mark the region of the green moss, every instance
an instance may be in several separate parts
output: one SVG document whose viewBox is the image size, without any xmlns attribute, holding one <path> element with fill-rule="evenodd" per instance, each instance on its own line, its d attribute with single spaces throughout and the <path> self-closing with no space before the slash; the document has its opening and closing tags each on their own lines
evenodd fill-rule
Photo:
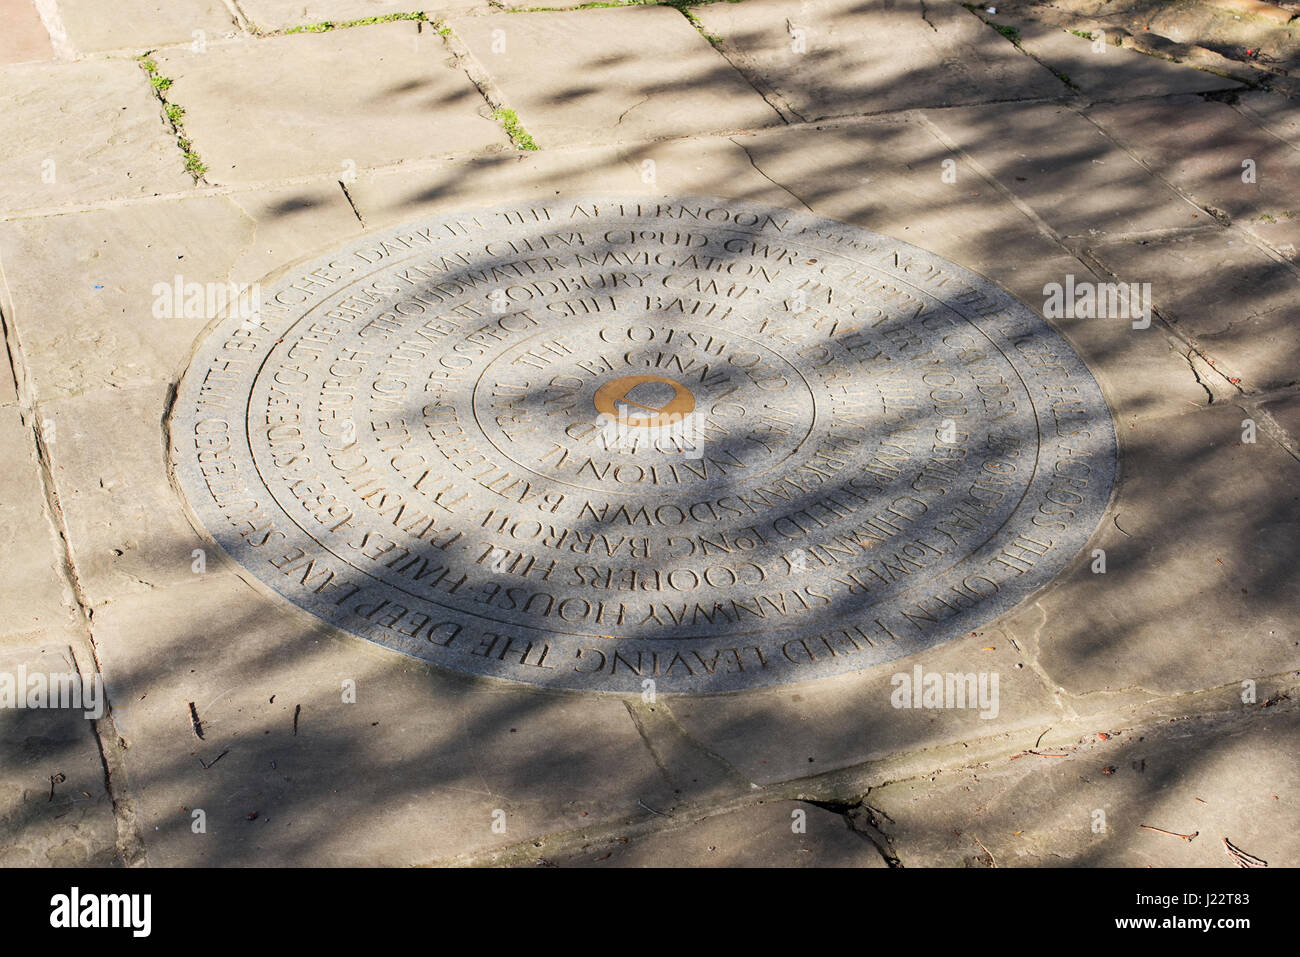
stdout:
<svg viewBox="0 0 1300 957">
<path fill-rule="evenodd" d="M 429 19 L 422 10 L 417 12 L 399 13 L 369 17 L 339 22 L 325 21 L 291 27 L 285 30 L 285 34 L 310 33 L 321 33 L 339 29 L 344 29 L 360 26 L 399 21 L 428 21 Z"/>
<path fill-rule="evenodd" d="M 135 58 L 146 73 L 151 85 L 163 107 L 163 114 L 177 136 L 177 144 L 183 156 L 186 171 L 192 174 L 196 181 L 207 171 L 207 167 L 201 160 L 184 134 L 183 126 L 184 108 L 178 104 L 169 102 L 166 96 L 173 84 L 173 80 L 161 74 L 156 61 L 146 53 Z"/>
<path fill-rule="evenodd" d="M 1088 40 L 1094 40 L 1094 35 L 1089 31 L 1074 29 L 1069 29 L 1067 32 L 1078 37 Z"/>
<path fill-rule="evenodd" d="M 504 107 L 496 110 L 493 114 L 495 118 L 502 122 L 504 128 L 516 147 L 521 150 L 536 151 L 539 147 L 531 136 L 522 126 L 515 111 Z"/>
</svg>

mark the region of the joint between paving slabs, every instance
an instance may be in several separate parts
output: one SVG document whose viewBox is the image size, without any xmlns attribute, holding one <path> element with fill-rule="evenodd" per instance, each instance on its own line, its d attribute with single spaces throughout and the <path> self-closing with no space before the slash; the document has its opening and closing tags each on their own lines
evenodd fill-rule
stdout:
<svg viewBox="0 0 1300 957">
<path fill-rule="evenodd" d="M 1008 187 L 964 149 L 949 140 L 938 126 L 921 110 L 911 114 L 951 153 L 957 156 L 1024 215 L 1032 221 L 1039 232 L 1077 261 L 1096 278 L 1105 278 L 1118 282 L 1120 277 L 1106 267 L 1082 245 L 1073 243 L 1050 225 Z M 1159 309 L 1153 306 L 1152 313 L 1166 336 L 1179 344 L 1178 351 L 1190 360 L 1190 355 L 1195 354 L 1223 378 L 1224 382 L 1239 393 L 1243 391 L 1209 360 L 1195 341 L 1179 331 Z M 1183 192 L 1176 189 L 1122 145 L 1114 140 L 1080 108 L 1070 107 L 1095 126 L 1119 149 L 1136 162 L 1153 177 L 1167 185 L 1188 204 L 1198 209 L 1202 208 Z M 1208 392 L 1212 404 L 1215 394 L 1201 379 L 1194 364 L 1192 370 L 1198 382 Z M 1243 230 L 1238 235 L 1249 236 Z"/>
<path fill-rule="evenodd" d="M 1165 186 L 1194 208 L 1211 215 L 1220 226 L 1230 231 L 1250 245 L 1258 249 L 1271 259 L 1287 268 L 1295 278 L 1300 278 L 1300 266 L 1248 231 L 1243 229 L 1221 210 L 1199 202 L 1188 192 L 1164 176 L 1114 136 L 1082 108 L 1073 107 L 1075 112 L 1095 127 L 1103 137 L 1152 177 Z"/>
<path fill-rule="evenodd" d="M 84 636 L 96 676 L 103 681 L 103 669 L 93 631 L 93 609 L 81 585 L 70 541 L 70 533 L 58 494 L 49 447 L 16 325 L 13 321 L 13 306 L 3 268 L 0 262 L 0 325 L 16 386 L 21 414 L 30 428 L 48 526 L 59 547 L 59 562 L 66 603 L 78 618 L 80 631 Z M 115 845 L 118 857 L 128 867 L 145 863 L 144 846 L 132 803 L 126 795 L 126 778 L 121 756 L 127 745 L 117 732 L 112 715 L 112 703 L 104 684 L 105 714 L 90 722 L 103 770 L 105 790 L 112 804 L 116 835 Z M 77 672 L 81 671 L 74 647 L 68 646 Z"/>
<path fill-rule="evenodd" d="M 524 127 L 516 112 L 506 105 L 503 91 L 498 87 L 488 71 L 450 27 L 438 21 L 436 25 L 438 32 L 452 57 L 452 65 L 462 70 L 484 100 L 491 113 L 491 117 L 501 124 L 512 145 L 519 151 L 535 151 L 541 148 Z"/>
<path fill-rule="evenodd" d="M 679 722 L 664 698 L 658 698 L 653 705 L 635 698 L 625 698 L 624 703 L 633 724 L 667 784 L 687 801 L 691 792 L 699 793 L 720 785 L 757 790 L 758 786 L 754 784 L 724 758 L 695 739 Z M 693 768 L 670 753 L 677 749 L 684 749 L 687 754 L 698 761 Z M 699 775 L 701 767 L 705 769 L 703 782 L 697 778 L 686 780 L 693 771 Z M 645 809 L 654 813 L 662 812 L 642 804 Z"/>
<path fill-rule="evenodd" d="M 149 54 L 153 51 L 146 51 L 135 58 L 147 76 L 155 95 L 162 105 L 163 117 L 168 123 L 185 160 L 185 169 L 193 178 L 196 185 L 208 185 L 203 177 L 208 168 L 193 149 L 191 141 L 185 136 L 183 125 L 184 107 L 169 100 L 166 94 L 173 83 L 172 79 L 161 74 L 156 63 Z"/>
<path fill-rule="evenodd" d="M 750 789 L 730 797 L 682 804 L 669 817 L 640 805 L 643 812 L 595 826 L 535 835 L 507 847 L 429 862 L 438 866 L 503 866 L 546 863 L 545 855 L 564 856 L 676 829 L 725 814 L 779 801 L 805 802 L 840 813 L 864 807 L 875 817 L 866 822 L 882 832 L 881 819 L 893 823 L 868 801 L 872 792 L 894 784 L 932 780 L 941 774 L 958 774 L 987 768 L 994 762 L 1008 762 L 1021 756 L 1032 757 L 1048 732 L 1075 739 L 1073 743 L 1052 745 L 1052 750 L 1074 755 L 1100 745 L 1095 733 L 1098 728 L 1114 729 L 1107 737 L 1192 720 L 1244 723 L 1278 709 L 1300 709 L 1300 697 L 1293 684 L 1280 684 L 1269 703 L 1245 710 L 1220 706 L 1207 710 L 1211 698 L 1221 698 L 1227 688 L 1235 701 L 1238 685 L 1165 696 L 1159 700 L 1176 706 L 1160 714 L 1149 711 L 1150 702 L 1068 719 L 1036 732 L 1025 727 L 963 742 L 891 754 L 886 758 L 764 786 L 759 797 Z M 881 853 L 889 865 L 891 852 L 898 859 L 891 841 Z M 856 830 L 870 841 L 859 812 Z M 1298 672 L 1287 672 L 1274 678 L 1294 678 Z"/>
</svg>

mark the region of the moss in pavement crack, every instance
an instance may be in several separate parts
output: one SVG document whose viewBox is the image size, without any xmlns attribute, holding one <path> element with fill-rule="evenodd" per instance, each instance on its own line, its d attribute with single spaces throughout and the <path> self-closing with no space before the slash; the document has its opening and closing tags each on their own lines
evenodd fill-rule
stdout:
<svg viewBox="0 0 1300 957">
<path fill-rule="evenodd" d="M 509 108 L 503 107 L 494 111 L 493 116 L 500 121 L 517 149 L 528 151 L 538 151 L 539 147 L 533 138 L 522 126 L 515 111 Z"/>
<path fill-rule="evenodd" d="M 184 157 L 186 171 L 192 175 L 197 183 L 208 169 L 194 150 L 191 142 L 185 135 L 183 126 L 184 108 L 168 99 L 167 94 L 174 81 L 161 73 L 155 60 L 147 52 L 135 58 L 149 78 L 150 84 L 163 107 L 163 113 L 176 137 L 176 141 Z"/>
</svg>

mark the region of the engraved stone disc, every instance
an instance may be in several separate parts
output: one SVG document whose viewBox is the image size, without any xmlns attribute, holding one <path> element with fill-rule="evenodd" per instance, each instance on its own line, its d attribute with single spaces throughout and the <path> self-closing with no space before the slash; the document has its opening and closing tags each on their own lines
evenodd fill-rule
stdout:
<svg viewBox="0 0 1300 957">
<path fill-rule="evenodd" d="M 801 681 L 865 668 L 960 636 L 1015 606 L 1074 560 L 1104 513 L 1117 461 L 1113 422 L 1094 378 L 1059 334 L 1004 291 L 964 269 L 890 238 L 797 212 L 698 198 L 656 202 L 603 198 L 536 203 L 436 217 L 362 238 L 261 288 L 260 313 L 219 319 L 194 354 L 171 409 L 172 468 L 198 525 L 260 582 L 336 627 L 441 667 L 560 688 L 639 693 L 650 678 L 660 693 L 722 691 Z"/>
</svg>

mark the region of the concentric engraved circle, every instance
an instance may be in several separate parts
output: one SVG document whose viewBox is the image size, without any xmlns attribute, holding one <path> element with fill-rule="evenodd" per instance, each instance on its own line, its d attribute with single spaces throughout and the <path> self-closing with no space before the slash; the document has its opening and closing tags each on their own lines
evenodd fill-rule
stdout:
<svg viewBox="0 0 1300 957">
<path fill-rule="evenodd" d="M 855 670 L 928 648 L 989 621 L 1052 579 L 1084 545 L 1106 507 L 1116 467 L 1113 425 L 1095 380 L 1062 338 L 1036 315 L 986 280 L 915 248 L 876 234 L 794 212 L 692 197 L 660 202 L 602 198 L 539 203 L 439 217 L 369 236 L 290 273 L 262 291 L 259 315 L 222 318 L 200 345 L 178 389 L 171 420 L 173 470 L 199 524 L 243 567 L 286 598 L 346 631 L 447 668 L 569 689 L 640 692 L 649 678 L 659 693 L 720 691 L 799 681 Z"/>
</svg>

